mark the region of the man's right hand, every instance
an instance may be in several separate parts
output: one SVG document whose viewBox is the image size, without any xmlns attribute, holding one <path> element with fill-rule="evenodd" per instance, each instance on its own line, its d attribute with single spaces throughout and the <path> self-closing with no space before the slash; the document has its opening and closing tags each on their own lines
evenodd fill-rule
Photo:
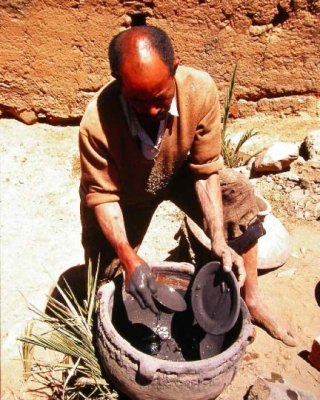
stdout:
<svg viewBox="0 0 320 400">
<path fill-rule="evenodd" d="M 154 278 L 151 270 L 147 263 L 143 262 L 142 264 L 138 265 L 130 276 L 126 280 L 126 288 L 127 292 L 131 294 L 138 302 L 142 309 L 149 308 L 156 314 L 160 314 L 153 300 L 152 295 L 156 293 L 156 288 Z"/>
<path fill-rule="evenodd" d="M 126 288 L 128 292 L 134 296 L 142 308 L 149 307 L 155 314 L 159 313 L 152 298 L 152 294 L 156 292 L 156 288 L 153 276 L 150 268 L 131 246 L 127 238 L 121 207 L 117 201 L 110 203 L 102 203 L 94 208 L 95 214 L 102 230 L 106 238 L 115 250 L 124 269 L 126 274 Z"/>
</svg>

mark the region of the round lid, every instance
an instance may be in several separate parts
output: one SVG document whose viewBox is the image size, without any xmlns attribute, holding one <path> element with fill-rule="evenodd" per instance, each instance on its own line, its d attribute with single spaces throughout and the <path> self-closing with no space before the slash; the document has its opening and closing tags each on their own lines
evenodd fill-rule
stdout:
<svg viewBox="0 0 320 400">
<path fill-rule="evenodd" d="M 210 262 L 201 268 L 195 277 L 192 287 L 191 299 L 194 316 L 201 328 L 206 332 L 212 335 L 218 335 L 226 333 L 233 328 L 238 318 L 240 310 L 240 291 L 237 281 L 233 272 L 224 272 L 220 262 Z"/>
<path fill-rule="evenodd" d="M 160 304 L 168 309 L 168 310 L 173 311 L 181 312 L 186 310 L 187 306 L 186 302 L 183 296 L 177 291 L 172 287 L 165 284 L 159 282 L 155 282 L 156 287 L 157 291 L 153 295 L 154 299 L 156 299 Z"/>
</svg>

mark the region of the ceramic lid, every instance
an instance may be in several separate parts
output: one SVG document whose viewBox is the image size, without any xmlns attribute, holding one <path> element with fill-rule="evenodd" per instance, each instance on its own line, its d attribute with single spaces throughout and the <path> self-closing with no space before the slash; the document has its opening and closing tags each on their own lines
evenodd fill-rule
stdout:
<svg viewBox="0 0 320 400">
<path fill-rule="evenodd" d="M 156 289 L 157 289 L 156 293 L 152 294 L 155 300 L 159 302 L 163 306 L 167 308 L 168 310 L 172 311 L 181 312 L 186 310 L 187 306 L 186 302 L 183 296 L 171 286 L 159 282 L 155 282 Z"/>
<path fill-rule="evenodd" d="M 218 335 L 226 333 L 233 328 L 238 318 L 240 310 L 240 291 L 237 281 L 233 272 L 224 272 L 220 262 L 210 262 L 202 267 L 196 275 L 191 290 L 191 299 L 194 316 L 197 322 L 204 331 L 212 335 Z"/>
</svg>

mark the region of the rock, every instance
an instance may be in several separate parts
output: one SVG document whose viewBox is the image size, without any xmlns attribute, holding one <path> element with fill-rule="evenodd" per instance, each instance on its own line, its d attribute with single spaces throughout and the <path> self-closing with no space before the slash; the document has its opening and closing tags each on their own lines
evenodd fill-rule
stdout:
<svg viewBox="0 0 320 400">
<path fill-rule="evenodd" d="M 248 178 L 250 177 L 250 168 L 249 170 L 248 166 L 239 166 L 241 167 L 233 168 L 238 172 L 239 172 L 244 175 Z"/>
<path fill-rule="evenodd" d="M 297 219 L 304 219 L 304 216 L 303 211 L 299 211 L 296 215 Z"/>
<path fill-rule="evenodd" d="M 281 278 L 284 277 L 289 277 L 289 278 L 293 276 L 295 273 L 297 269 L 295 268 L 292 268 L 288 269 L 284 271 L 282 271 L 277 274 L 277 277 Z"/>
<path fill-rule="evenodd" d="M 293 216 L 301 220 L 316 221 L 320 219 L 320 176 L 318 169 L 319 162 L 308 160 L 301 165 L 297 159 L 290 167 L 290 170 L 282 172 L 276 174 L 262 175 L 256 178 L 255 190 L 267 190 L 270 196 L 272 192 L 272 201 L 275 206 L 275 216 L 280 217 Z"/>
<path fill-rule="evenodd" d="M 318 161 L 314 161 L 310 163 L 310 167 L 313 169 L 320 169 L 320 160 Z"/>
<path fill-rule="evenodd" d="M 295 183 L 299 183 L 301 179 L 300 178 L 298 175 L 290 170 L 282 173 L 282 177 L 288 181 L 294 182 Z"/>
<path fill-rule="evenodd" d="M 309 221 L 313 220 L 313 216 L 310 211 L 305 211 L 304 214 L 304 219 L 308 220 Z"/>
<path fill-rule="evenodd" d="M 307 198 L 308 194 L 304 192 L 308 192 L 303 190 L 304 194 L 304 198 L 303 196 L 299 201 L 297 201 L 298 206 L 299 206 L 303 208 L 305 207 L 305 204 L 308 198 L 308 196 Z"/>
<path fill-rule="evenodd" d="M 250 389 L 246 397 L 247 400 L 290 400 L 294 399 L 299 400 L 317 400 L 314 396 L 306 392 L 287 384 L 281 383 L 274 383 L 267 380 L 259 377 L 254 384 Z"/>
<path fill-rule="evenodd" d="M 320 218 L 320 205 L 319 203 L 317 204 L 316 205 L 314 209 L 314 216 L 316 220 L 319 220 Z"/>
<path fill-rule="evenodd" d="M 298 165 L 303 165 L 307 162 L 306 161 L 302 156 L 299 156 L 296 162 L 297 162 Z"/>
<path fill-rule="evenodd" d="M 28 125 L 31 125 L 37 122 L 38 121 L 38 117 L 36 113 L 32 110 L 23 110 L 11 109 L 10 112 L 11 115 L 20 120 L 24 123 Z"/>
<path fill-rule="evenodd" d="M 23 110 L 23 111 L 19 113 L 19 119 L 23 122 L 28 125 L 31 125 L 37 122 L 38 120 L 37 116 L 35 112 L 31 110 Z"/>
<path fill-rule="evenodd" d="M 308 189 L 312 187 L 313 183 L 313 182 L 308 179 L 301 178 L 300 183 L 300 187 L 306 189 Z"/>
<path fill-rule="evenodd" d="M 312 200 L 307 200 L 309 201 L 306 201 L 305 205 L 305 209 L 311 211 L 315 208 L 315 206 Z"/>
<path fill-rule="evenodd" d="M 320 130 L 319 130 L 312 132 L 307 136 L 305 138 L 302 145 L 307 157 L 312 160 L 315 161 L 320 161 Z"/>
<path fill-rule="evenodd" d="M 289 196 L 290 200 L 295 203 L 299 203 L 300 201 L 305 199 L 306 196 L 303 189 L 295 189 L 294 191 L 293 189 Z"/>
<path fill-rule="evenodd" d="M 256 172 L 279 172 L 284 170 L 289 167 L 290 164 L 298 158 L 299 154 L 299 148 L 297 144 L 288 142 L 277 142 L 272 145 L 266 150 L 261 153 L 257 156 L 253 165 L 253 170 Z"/>
</svg>

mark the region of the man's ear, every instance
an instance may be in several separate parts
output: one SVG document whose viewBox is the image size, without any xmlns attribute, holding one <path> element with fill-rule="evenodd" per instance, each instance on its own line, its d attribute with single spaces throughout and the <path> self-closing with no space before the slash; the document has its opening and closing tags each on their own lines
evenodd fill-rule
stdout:
<svg viewBox="0 0 320 400">
<path fill-rule="evenodd" d="M 178 58 L 175 58 L 173 64 L 173 69 L 175 75 L 176 71 L 176 70 L 179 65 L 180 61 Z"/>
</svg>

